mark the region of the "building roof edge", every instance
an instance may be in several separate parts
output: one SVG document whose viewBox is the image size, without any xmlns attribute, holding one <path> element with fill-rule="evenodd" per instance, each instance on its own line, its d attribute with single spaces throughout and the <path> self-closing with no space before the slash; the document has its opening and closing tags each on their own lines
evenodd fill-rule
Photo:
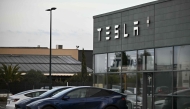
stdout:
<svg viewBox="0 0 190 109">
<path fill-rule="evenodd" d="M 131 10 L 137 8 L 144 7 L 145 6 L 152 5 L 164 2 L 170 1 L 172 0 L 161 0 L 159 1 L 155 1 L 142 4 L 130 7 L 122 9 L 120 9 L 118 10 L 105 13 L 93 16 L 93 19 L 107 15 L 113 14 L 124 11 Z"/>
</svg>

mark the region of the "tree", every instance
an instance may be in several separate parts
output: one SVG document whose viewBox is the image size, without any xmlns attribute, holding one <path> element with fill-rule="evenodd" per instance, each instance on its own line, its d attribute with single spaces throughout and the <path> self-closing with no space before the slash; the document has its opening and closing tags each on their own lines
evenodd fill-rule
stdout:
<svg viewBox="0 0 190 109">
<path fill-rule="evenodd" d="M 10 90 L 9 84 L 16 81 L 20 81 L 21 79 L 21 72 L 19 72 L 19 68 L 20 68 L 18 65 L 18 64 L 14 66 L 11 64 L 12 65 L 7 65 L 2 63 L 2 66 L 0 68 L 0 80 L 4 81 L 8 87 L 9 88 L 9 92 Z"/>
<path fill-rule="evenodd" d="M 82 76 L 81 80 L 82 82 L 86 81 L 87 76 L 88 76 L 86 62 L 86 58 L 84 52 L 84 48 L 82 51 L 82 57 L 81 68 L 82 66 L 81 71 Z"/>
<path fill-rule="evenodd" d="M 37 71 L 32 69 L 28 71 L 24 77 L 24 81 L 34 85 L 34 84 L 43 83 L 47 82 L 48 81 L 46 77 L 46 75 L 45 77 L 41 71 Z"/>
<path fill-rule="evenodd" d="M 90 73 L 87 72 L 86 60 L 84 52 L 84 50 L 83 48 L 82 55 L 81 70 L 81 72 L 79 72 L 73 75 L 72 77 L 65 81 L 66 82 L 82 82 L 83 83 L 92 82 L 92 76 L 88 74 Z"/>
</svg>

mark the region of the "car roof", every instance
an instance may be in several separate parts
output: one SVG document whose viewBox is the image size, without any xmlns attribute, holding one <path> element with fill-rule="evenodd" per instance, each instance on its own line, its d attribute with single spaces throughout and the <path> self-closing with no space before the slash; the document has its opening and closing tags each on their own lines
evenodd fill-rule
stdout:
<svg viewBox="0 0 190 109">
<path fill-rule="evenodd" d="M 39 91 L 47 91 L 47 89 L 32 89 L 34 90 L 29 90 L 23 91 L 13 95 L 13 96 L 16 95 L 26 94 L 26 93 Z"/>
</svg>

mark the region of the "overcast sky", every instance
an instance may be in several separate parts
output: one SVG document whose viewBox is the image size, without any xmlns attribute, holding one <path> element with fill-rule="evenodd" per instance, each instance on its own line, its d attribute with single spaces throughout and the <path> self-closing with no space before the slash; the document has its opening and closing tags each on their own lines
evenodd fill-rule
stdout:
<svg viewBox="0 0 190 109">
<path fill-rule="evenodd" d="M 63 48 L 68 49 L 75 49 L 77 44 L 79 47 L 79 49 L 92 50 L 93 48 L 93 16 L 117 10 L 134 6 L 154 1 L 156 0 L 0 0 L 0 47 L 37 47 L 38 44 L 42 47 L 49 47 L 50 27 L 50 12 L 44 10 L 53 7 L 58 8 L 52 12 L 52 48 L 56 48 L 56 45 L 63 45 Z"/>
</svg>

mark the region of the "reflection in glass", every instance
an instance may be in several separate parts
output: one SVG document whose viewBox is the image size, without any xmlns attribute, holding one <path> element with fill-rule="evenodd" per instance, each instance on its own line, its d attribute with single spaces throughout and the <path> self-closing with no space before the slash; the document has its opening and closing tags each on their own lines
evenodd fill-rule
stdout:
<svg viewBox="0 0 190 109">
<path fill-rule="evenodd" d="M 138 50 L 138 70 L 154 70 L 154 49 L 147 49 L 145 50 Z"/>
<path fill-rule="evenodd" d="M 137 109 L 142 109 L 142 105 L 143 107 L 142 103 L 142 99 L 143 95 L 142 96 L 143 92 L 143 74 L 141 73 L 137 73 L 137 87 L 136 88 L 137 92 L 136 90 L 137 94 L 137 101 L 138 99 L 137 103 L 137 107 L 138 105 Z M 135 107 L 135 109 L 136 109 L 136 108 Z"/>
<path fill-rule="evenodd" d="M 190 45 L 187 45 L 183 46 L 178 46 L 174 47 L 174 69 L 177 70 L 190 70 L 190 57 L 189 59 L 190 53 Z"/>
<path fill-rule="evenodd" d="M 146 56 L 144 54 L 144 50 L 138 50 L 138 70 L 145 70 L 145 58 L 142 57 Z"/>
<path fill-rule="evenodd" d="M 172 47 L 168 47 L 166 48 L 159 48 L 155 49 L 155 66 L 157 70 L 172 70 L 173 58 L 173 48 Z"/>
<path fill-rule="evenodd" d="M 120 72 L 121 70 L 121 52 L 117 52 L 115 53 L 108 53 L 108 71 L 111 72 Z"/>
<path fill-rule="evenodd" d="M 180 72 L 174 72 L 174 92 L 181 90 L 188 89 L 190 88 L 190 71 L 182 71 Z"/>
<path fill-rule="evenodd" d="M 106 88 L 106 74 L 95 74 L 94 77 L 94 85 L 92 86 L 102 88 Z"/>
<path fill-rule="evenodd" d="M 107 72 L 107 54 L 99 54 L 95 55 L 95 73 L 103 73 Z"/>
<path fill-rule="evenodd" d="M 107 89 L 109 89 L 113 90 L 117 92 L 121 92 L 121 88 L 120 79 L 120 74 L 119 73 L 111 74 L 113 73 L 108 73 L 107 76 L 108 81 L 107 85 Z"/>
<path fill-rule="evenodd" d="M 136 94 L 136 73 L 126 73 L 122 74 L 122 86 L 123 84 L 122 88 L 125 94 L 129 95 L 133 95 Z"/>
<path fill-rule="evenodd" d="M 156 96 L 154 100 L 154 109 L 172 109 L 172 97 L 165 96 L 167 97 L 161 96 Z"/>
<path fill-rule="evenodd" d="M 174 97 L 173 100 L 174 98 L 173 103 L 173 109 L 190 109 L 190 97 Z"/>
<path fill-rule="evenodd" d="M 126 71 L 135 70 L 137 69 L 137 51 L 129 51 L 127 52 L 122 52 L 122 71 Z"/>
<path fill-rule="evenodd" d="M 172 72 L 160 72 L 162 73 L 158 72 L 155 72 L 154 75 L 155 76 L 154 81 L 154 93 L 157 94 L 166 94 L 164 95 L 171 93 L 172 89 Z"/>
</svg>

